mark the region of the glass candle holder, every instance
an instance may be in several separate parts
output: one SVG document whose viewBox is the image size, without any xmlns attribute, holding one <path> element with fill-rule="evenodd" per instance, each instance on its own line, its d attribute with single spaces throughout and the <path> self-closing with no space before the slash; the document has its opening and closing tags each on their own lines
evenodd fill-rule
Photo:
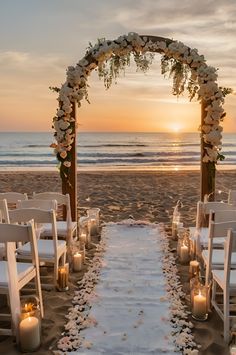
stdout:
<svg viewBox="0 0 236 355">
<path fill-rule="evenodd" d="M 186 264 L 189 262 L 190 254 L 190 247 L 189 239 L 188 239 L 185 234 L 184 236 L 178 239 L 177 249 L 177 253 L 179 257 L 179 260 L 181 264 Z"/>
<path fill-rule="evenodd" d="M 232 355 L 236 355 L 236 333 L 234 330 L 231 334 L 231 340 L 229 346 L 229 354 Z"/>
<path fill-rule="evenodd" d="M 80 248 L 79 252 L 81 255 L 82 259 L 82 263 L 85 263 L 86 253 L 85 245 L 83 244 Z"/>
<path fill-rule="evenodd" d="M 73 270 L 76 272 L 81 270 L 82 268 L 82 256 L 80 252 L 76 252 L 75 254 L 74 252 L 73 259 Z"/>
<path fill-rule="evenodd" d="M 193 287 L 192 292 L 191 312 L 194 319 L 200 321 L 205 321 L 208 317 L 208 288 L 205 286 L 200 284 Z"/>
<path fill-rule="evenodd" d="M 21 309 L 19 325 L 19 340 L 20 350 L 23 352 L 28 352 L 30 353 L 38 350 L 40 346 L 41 342 L 41 314 L 39 301 L 36 296 L 31 296 L 27 297 L 21 297 Z"/>
<path fill-rule="evenodd" d="M 200 265 L 198 261 L 196 260 L 192 260 L 191 262 L 190 260 L 189 269 L 189 277 L 190 279 L 199 274 L 200 269 Z"/>
<path fill-rule="evenodd" d="M 180 223 L 180 213 L 176 210 L 174 210 L 172 222 L 172 238 L 175 240 L 177 240 L 177 230 Z"/>
<path fill-rule="evenodd" d="M 90 236 L 94 236 L 98 234 L 98 232 L 97 223 L 95 218 L 91 218 L 89 222 L 89 234 Z"/>
<path fill-rule="evenodd" d="M 86 234 L 83 230 L 83 233 L 82 231 L 79 237 L 79 245 L 81 249 L 87 242 L 87 232 Z"/>
<path fill-rule="evenodd" d="M 100 209 L 98 208 L 92 208 L 87 211 L 87 214 L 90 220 L 89 231 L 90 229 L 90 236 L 92 236 L 97 235 L 99 231 L 100 217 Z"/>
<path fill-rule="evenodd" d="M 192 278 L 190 280 L 190 304 L 192 310 L 192 308 L 193 301 L 194 289 L 199 287 L 201 284 L 199 276 L 199 274 L 196 275 Z"/>
<path fill-rule="evenodd" d="M 190 246 L 190 258 L 193 259 L 197 256 L 196 251 L 196 241 L 191 239 L 189 240 Z"/>
<path fill-rule="evenodd" d="M 67 291 L 69 288 L 68 284 L 69 274 L 69 265 L 68 263 L 58 268 L 58 272 L 57 289 L 60 291 Z"/>
</svg>

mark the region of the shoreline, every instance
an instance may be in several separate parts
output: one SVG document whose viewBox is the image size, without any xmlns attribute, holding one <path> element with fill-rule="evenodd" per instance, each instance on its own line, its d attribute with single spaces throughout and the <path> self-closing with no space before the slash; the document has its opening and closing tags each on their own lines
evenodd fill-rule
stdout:
<svg viewBox="0 0 236 355">
<path fill-rule="evenodd" d="M 77 173 L 101 172 L 119 172 L 117 173 L 124 172 L 155 172 L 178 172 L 185 171 L 183 172 L 193 171 L 200 172 L 200 165 L 193 165 L 189 166 L 179 165 L 172 165 L 170 166 L 111 166 L 107 167 L 101 166 L 81 167 L 77 166 Z M 59 169 L 56 167 L 37 167 L 25 166 L 23 167 L 0 167 L 0 174 L 13 172 L 14 173 L 18 172 L 22 173 L 27 172 L 50 172 L 48 173 L 58 172 L 59 174 Z M 236 165 L 216 165 L 216 171 L 236 171 Z"/>
</svg>

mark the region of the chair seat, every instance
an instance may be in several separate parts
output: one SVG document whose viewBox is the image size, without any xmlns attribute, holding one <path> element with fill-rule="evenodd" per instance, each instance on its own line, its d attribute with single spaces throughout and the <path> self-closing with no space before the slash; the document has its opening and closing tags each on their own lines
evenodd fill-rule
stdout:
<svg viewBox="0 0 236 355">
<path fill-rule="evenodd" d="M 17 262 L 17 270 L 18 280 L 20 281 L 32 271 L 34 270 L 34 268 L 33 264 L 29 263 Z M 0 261 L 0 287 L 8 287 L 8 276 L 7 261 Z"/>
<path fill-rule="evenodd" d="M 43 240 L 39 239 L 37 242 L 39 259 L 40 258 L 44 258 L 49 259 L 54 258 L 55 253 L 54 250 L 54 245 L 53 240 Z M 17 249 L 18 254 L 22 255 L 20 256 L 25 256 L 27 257 L 31 255 L 31 250 L 30 243 L 26 243 L 21 247 Z M 66 242 L 63 240 L 58 240 L 57 242 L 58 248 L 58 252 L 60 255 L 60 252 L 64 250 L 66 247 Z"/>
<path fill-rule="evenodd" d="M 66 236 L 67 234 L 67 222 L 65 221 L 57 221 L 56 224 L 57 228 L 57 232 L 58 236 Z M 52 235 L 52 230 L 51 223 L 43 223 L 42 226 L 42 230 L 41 235 L 43 235 L 47 236 Z M 73 235 L 77 228 L 77 222 L 73 222 L 72 220 L 71 225 L 71 232 Z"/>
<path fill-rule="evenodd" d="M 224 270 L 212 270 L 213 277 L 217 282 L 220 286 L 222 289 L 224 286 Z M 232 288 L 236 289 L 236 270 L 231 270 L 230 273 L 230 288 Z"/>
<path fill-rule="evenodd" d="M 190 239 L 194 241 L 198 241 L 201 247 L 206 248 L 208 247 L 208 236 L 209 228 L 207 227 L 203 227 L 199 229 L 198 229 L 195 227 L 191 227 L 189 228 L 190 234 Z M 218 248 L 216 247 L 223 248 L 225 240 L 225 237 L 218 237 L 213 239 L 213 247 Z"/>
<path fill-rule="evenodd" d="M 225 256 L 225 252 L 224 249 L 213 249 L 212 258 L 212 268 L 217 267 L 224 267 Z M 202 253 L 202 257 L 205 264 L 207 263 L 208 257 L 208 250 L 203 250 Z M 234 253 L 232 253 L 232 255 L 231 264 L 233 268 L 236 268 L 236 252 Z"/>
</svg>

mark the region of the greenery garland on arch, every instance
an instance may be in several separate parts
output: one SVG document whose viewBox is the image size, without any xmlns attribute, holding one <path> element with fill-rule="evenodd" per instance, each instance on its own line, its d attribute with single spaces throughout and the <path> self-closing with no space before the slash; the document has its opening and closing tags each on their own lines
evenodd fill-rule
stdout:
<svg viewBox="0 0 236 355">
<path fill-rule="evenodd" d="M 146 72 L 152 62 L 155 53 L 159 53 L 162 55 L 161 62 L 161 70 L 164 75 L 169 74 L 173 80 L 173 86 L 172 91 L 174 95 L 179 95 L 186 89 L 188 92 L 191 101 L 196 95 L 198 100 L 203 100 L 206 104 L 204 122 L 200 127 L 201 136 L 205 143 L 204 147 L 203 162 L 215 164 L 220 159 L 224 159 L 220 152 L 221 150 L 222 128 L 220 124 L 225 116 L 223 107 L 225 94 L 229 93 L 227 89 L 221 89 L 217 84 L 217 69 L 207 65 L 203 55 L 199 55 L 197 49 L 192 49 L 180 42 L 161 37 L 151 36 L 144 36 L 133 33 L 129 33 L 128 35 L 124 35 L 112 41 L 103 39 L 98 41 L 94 46 L 90 45 L 84 57 L 74 66 L 69 66 L 67 70 L 67 79 L 60 89 L 56 88 L 51 88 L 59 93 L 58 99 L 59 105 L 57 112 L 53 120 L 53 126 L 55 130 L 55 143 L 50 145 L 55 151 L 59 164 L 61 178 L 65 181 L 68 181 L 68 175 L 70 171 L 71 163 L 71 149 L 74 141 L 76 124 L 75 119 L 72 115 L 72 104 L 77 103 L 80 107 L 82 99 L 88 100 L 88 78 L 90 74 L 94 69 L 98 70 L 99 77 L 104 79 L 104 83 L 106 88 L 110 87 L 112 83 L 120 74 L 130 62 L 130 57 L 132 54 L 138 69 Z"/>
</svg>

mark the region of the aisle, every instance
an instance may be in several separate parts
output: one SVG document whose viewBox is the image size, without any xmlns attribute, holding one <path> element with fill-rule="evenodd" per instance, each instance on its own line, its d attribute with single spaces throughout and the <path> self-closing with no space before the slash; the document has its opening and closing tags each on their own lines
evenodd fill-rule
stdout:
<svg viewBox="0 0 236 355">
<path fill-rule="evenodd" d="M 95 289 L 96 296 L 90 312 L 90 318 L 94 319 L 95 326 L 90 327 L 81 331 L 80 335 L 84 340 L 85 348 L 76 350 L 73 354 L 107 354 L 111 355 L 126 354 L 175 354 L 171 334 L 172 329 L 169 320 L 169 302 L 166 296 L 165 286 L 166 282 L 162 270 L 162 253 L 160 249 L 159 229 L 157 225 L 144 225 L 146 226 L 113 224 L 107 226 L 103 232 L 107 240 L 107 250 L 104 256 L 104 262 L 99 279 L 101 279 Z"/>
</svg>

